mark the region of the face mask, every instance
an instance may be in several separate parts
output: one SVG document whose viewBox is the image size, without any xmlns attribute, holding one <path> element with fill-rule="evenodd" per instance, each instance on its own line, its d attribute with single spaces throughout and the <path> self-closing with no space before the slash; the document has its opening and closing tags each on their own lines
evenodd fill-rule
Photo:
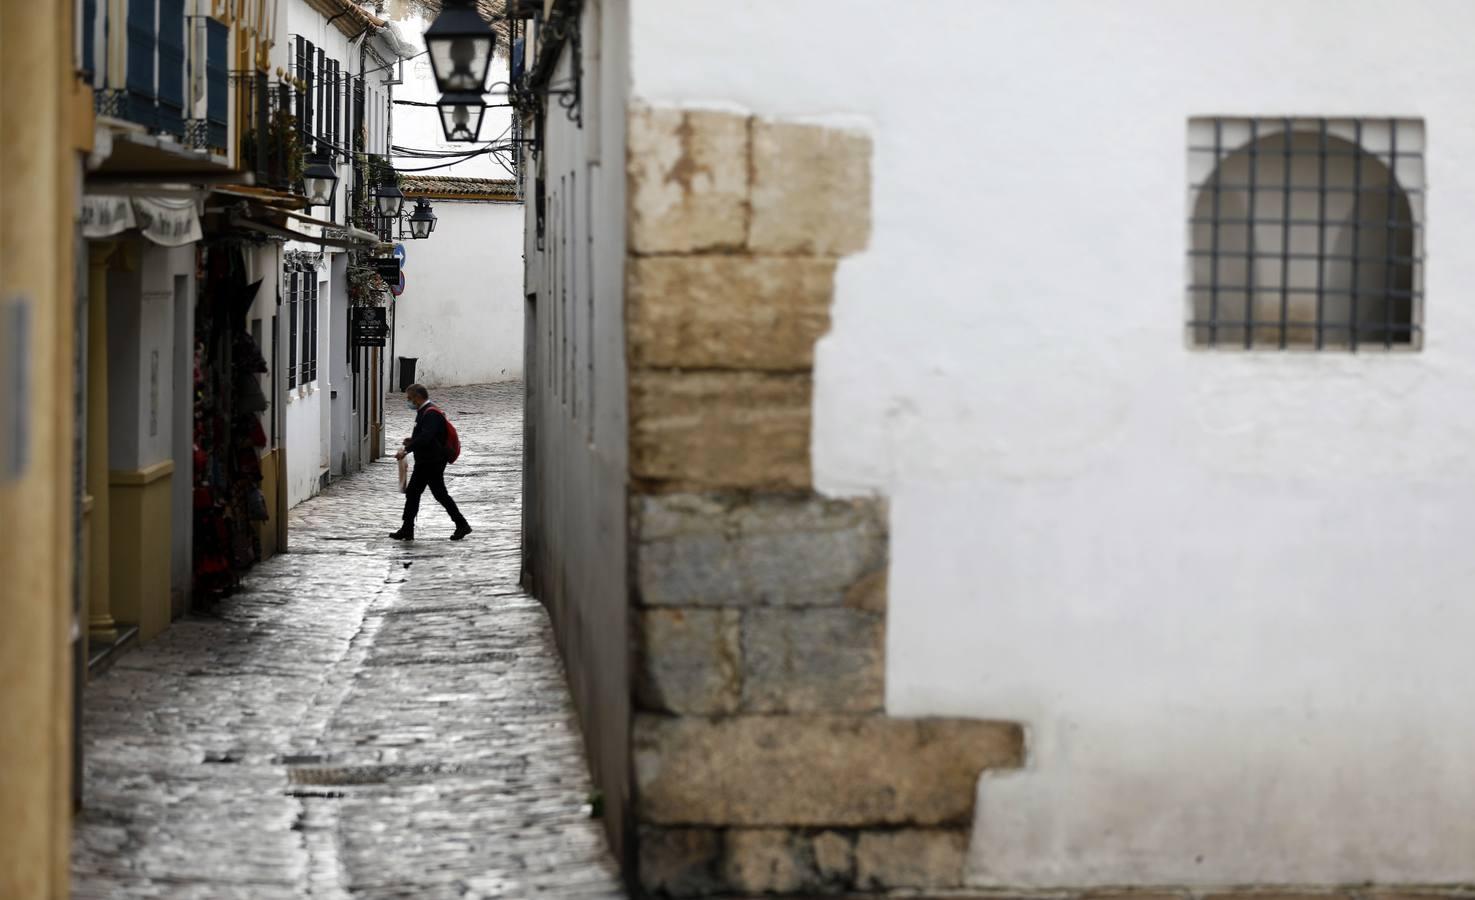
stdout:
<svg viewBox="0 0 1475 900">
<path fill-rule="evenodd" d="M 405 400 L 406 407 L 411 410 L 416 410 L 417 408 L 413 401 Z"/>
</svg>

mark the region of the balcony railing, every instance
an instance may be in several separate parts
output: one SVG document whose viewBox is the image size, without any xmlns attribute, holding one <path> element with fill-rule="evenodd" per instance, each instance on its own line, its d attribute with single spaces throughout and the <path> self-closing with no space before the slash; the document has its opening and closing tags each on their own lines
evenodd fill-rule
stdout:
<svg viewBox="0 0 1475 900">
<path fill-rule="evenodd" d="M 229 27 L 204 15 L 187 15 L 184 0 L 158 0 L 149 3 L 133 2 L 121 7 L 96 0 L 84 0 L 79 11 L 78 68 L 96 88 L 96 112 L 143 126 L 151 133 L 171 136 L 192 148 L 224 154 L 228 143 L 227 91 Z M 118 30 L 124 35 L 119 47 L 113 47 L 105 37 Z M 115 68 L 109 64 L 109 53 L 119 53 L 122 66 Z"/>
<path fill-rule="evenodd" d="M 253 174 L 257 185 L 301 194 L 305 158 L 306 136 L 294 112 L 298 91 L 288 83 L 271 79 L 263 73 L 240 73 L 230 77 L 237 94 L 240 138 L 238 161 L 239 168 Z"/>
</svg>

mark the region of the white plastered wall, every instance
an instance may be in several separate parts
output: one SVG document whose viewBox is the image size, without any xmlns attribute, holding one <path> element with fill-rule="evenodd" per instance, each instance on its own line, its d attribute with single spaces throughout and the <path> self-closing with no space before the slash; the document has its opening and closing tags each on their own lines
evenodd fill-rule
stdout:
<svg viewBox="0 0 1475 900">
<path fill-rule="evenodd" d="M 301 381 L 286 390 L 285 437 L 287 451 L 288 507 L 293 506 L 317 494 L 321 488 L 323 476 L 329 469 L 325 451 L 328 435 L 326 418 L 330 377 L 329 344 L 328 338 L 335 324 L 331 318 L 332 279 L 330 266 L 325 261 L 309 276 L 318 280 L 317 315 L 317 377 L 305 384 Z M 283 340 L 290 340 L 289 313 L 285 297 L 280 315 L 284 321 Z M 300 349 L 308 327 L 299 318 L 297 340 Z M 305 301 L 300 307 L 299 316 L 306 313 L 308 305 Z M 285 365 L 287 349 L 284 345 L 282 361 Z M 301 250 L 306 245 L 288 244 Z M 299 348 L 298 359 L 300 365 L 302 352 Z"/>
<path fill-rule="evenodd" d="M 174 370 L 176 278 L 184 278 L 187 294 L 192 288 L 194 246 L 162 247 L 138 239 L 131 243 L 131 269 L 110 274 L 108 301 L 109 362 L 109 465 L 116 470 L 142 469 L 172 459 L 176 466 L 187 466 L 190 461 L 174 459 Z"/>
<path fill-rule="evenodd" d="M 521 247 L 524 211 L 520 203 L 432 201 L 438 220 L 435 232 L 427 239 L 406 241 L 406 292 L 395 300 L 395 356 L 417 358 L 416 380 L 429 386 L 477 384 L 522 378 L 523 365 L 523 288 Z"/>
<path fill-rule="evenodd" d="M 416 380 L 433 387 L 485 383 L 523 377 L 523 209 L 520 204 L 464 202 L 431 198 L 438 220 L 435 232 L 427 239 L 406 241 L 406 293 L 395 302 L 395 357 L 417 357 Z M 513 174 L 490 154 L 471 155 L 457 162 L 455 156 L 485 145 L 446 142 L 436 108 L 400 104 L 395 107 L 395 145 L 447 155 L 443 158 L 395 157 L 394 165 L 407 175 L 487 179 L 511 179 Z M 416 103 L 434 103 L 440 96 L 426 55 L 404 63 L 404 83 L 396 88 L 396 98 Z M 490 95 L 480 134 L 481 142 L 510 138 L 511 114 L 503 94 Z M 390 9 L 408 43 L 423 48 L 423 33 L 430 23 L 419 10 L 395 4 Z M 499 44 L 488 81 L 505 81 L 507 74 L 506 48 Z M 500 158 L 510 167 L 511 155 L 504 152 Z"/>
<path fill-rule="evenodd" d="M 1475 117 L 1470 116 L 1475 8 L 1458 0 L 1273 2 L 916 0 L 902 8 L 883 0 L 632 0 L 632 93 L 638 102 L 745 109 L 765 116 L 854 124 L 875 137 L 871 247 L 840 265 L 833 330 L 818 347 L 814 450 L 817 483 L 832 494 L 884 492 L 893 502 L 886 699 L 892 715 L 942 714 L 1022 720 L 1029 730 L 1028 768 L 982 780 L 968 876 L 975 885 L 1453 882 L 1475 879 L 1475 708 L 1470 524 L 1475 498 L 1475 308 L 1466 295 L 1475 278 Z M 1426 339 L 1421 353 L 1213 353 L 1188 349 L 1185 339 L 1187 121 L 1201 115 L 1395 116 L 1424 119 L 1427 137 Z"/>
</svg>

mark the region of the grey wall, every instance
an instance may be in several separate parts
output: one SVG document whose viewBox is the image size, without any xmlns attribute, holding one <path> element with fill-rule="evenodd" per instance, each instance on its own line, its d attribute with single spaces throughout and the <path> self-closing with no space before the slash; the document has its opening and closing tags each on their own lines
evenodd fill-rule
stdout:
<svg viewBox="0 0 1475 900">
<path fill-rule="evenodd" d="M 585 4 L 582 27 L 584 52 L 583 128 L 577 127 L 552 103 L 547 117 L 545 158 L 531 163 L 527 187 L 526 293 L 537 298 L 528 304 L 526 320 L 526 443 L 524 555 L 532 586 L 553 618 L 582 725 L 593 776 L 604 797 L 604 819 L 614 851 L 628 865 L 635 846 L 630 834 L 630 667 L 627 634 L 626 490 L 627 442 L 623 294 L 625 240 L 624 115 L 628 76 L 628 0 L 594 0 Z M 547 193 L 546 230 L 540 251 L 536 231 L 533 176 L 541 163 Z M 555 79 L 569 78 L 567 49 Z"/>
</svg>

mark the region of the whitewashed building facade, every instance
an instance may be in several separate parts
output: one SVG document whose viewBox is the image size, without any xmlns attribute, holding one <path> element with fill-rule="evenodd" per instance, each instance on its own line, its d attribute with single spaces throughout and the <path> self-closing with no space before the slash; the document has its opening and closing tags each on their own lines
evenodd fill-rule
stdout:
<svg viewBox="0 0 1475 900">
<path fill-rule="evenodd" d="M 404 173 L 406 198 L 430 201 L 438 220 L 428 239 L 406 242 L 406 290 L 393 304 L 395 364 L 402 358 L 415 360 L 414 380 L 435 387 L 515 380 L 522 376 L 523 329 L 522 250 L 523 213 L 515 175 L 512 113 L 502 88 L 488 97 L 478 144 L 447 142 L 434 102 L 439 98 L 428 55 L 405 62 L 403 83 L 395 89 L 395 167 Z M 423 47 L 423 34 L 429 23 L 423 8 L 406 3 L 390 8 L 401 31 L 417 50 Z M 492 70 L 505 73 L 507 64 L 505 45 L 498 47 Z M 408 372 L 393 379 L 395 387 L 407 378 Z"/>
<path fill-rule="evenodd" d="M 1462 205 L 1475 138 L 1463 108 L 1475 12 L 1459 2 L 1266 4 L 921 2 L 594 0 L 521 6 L 527 125 L 545 141 L 528 170 L 528 567 L 558 623 L 617 849 L 651 892 L 1172 887 L 1460 885 L 1475 879 L 1474 715 L 1462 692 L 1473 677 L 1464 525 L 1475 488 L 1468 465 L 1475 316 L 1460 298 L 1474 225 Z M 572 78 L 582 121 L 559 105 Z"/>
</svg>

